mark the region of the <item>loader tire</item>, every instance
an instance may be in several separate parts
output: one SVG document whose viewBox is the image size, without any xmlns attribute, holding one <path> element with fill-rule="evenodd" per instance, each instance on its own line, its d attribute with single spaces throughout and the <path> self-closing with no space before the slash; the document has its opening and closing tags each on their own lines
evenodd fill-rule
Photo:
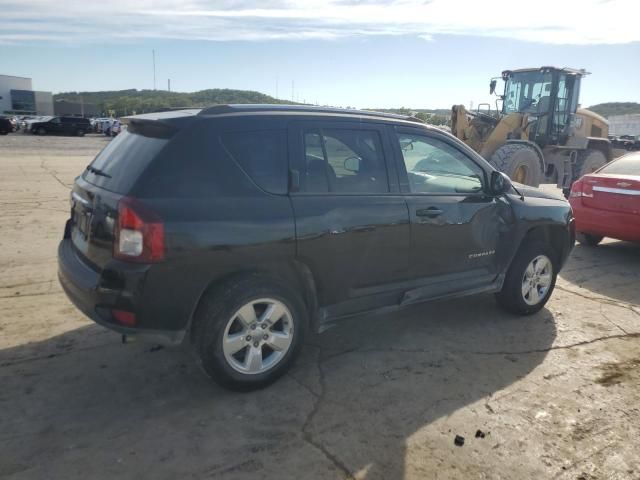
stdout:
<svg viewBox="0 0 640 480">
<path fill-rule="evenodd" d="M 513 181 L 538 188 L 542 175 L 542 171 L 538 154 L 533 148 L 525 144 L 505 144 L 498 148 L 492 156 L 489 162 L 492 166 L 508 175 Z"/>
<path fill-rule="evenodd" d="M 584 175 L 591 173 L 605 165 L 607 163 L 607 159 L 602 151 L 594 149 L 589 149 L 578 153 L 574 170 L 574 177 L 571 182 L 573 183 Z"/>
</svg>

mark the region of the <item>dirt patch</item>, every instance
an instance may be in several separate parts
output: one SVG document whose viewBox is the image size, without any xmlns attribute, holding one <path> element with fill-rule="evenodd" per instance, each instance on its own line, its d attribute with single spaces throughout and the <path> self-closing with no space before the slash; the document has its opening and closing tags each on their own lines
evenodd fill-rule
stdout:
<svg viewBox="0 0 640 480">
<path fill-rule="evenodd" d="M 636 384 L 640 384 L 640 358 L 635 358 L 628 361 L 608 363 L 601 366 L 603 373 L 595 382 L 606 387 L 620 384 L 624 382 L 635 382 Z"/>
</svg>

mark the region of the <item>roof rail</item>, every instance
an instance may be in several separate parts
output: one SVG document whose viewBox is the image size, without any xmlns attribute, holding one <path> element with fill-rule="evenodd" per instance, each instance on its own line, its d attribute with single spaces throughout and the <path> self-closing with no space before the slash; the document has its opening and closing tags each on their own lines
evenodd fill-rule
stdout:
<svg viewBox="0 0 640 480">
<path fill-rule="evenodd" d="M 323 107 L 304 105 L 272 104 L 221 104 L 203 108 L 198 114 L 199 116 L 210 115 L 217 115 L 229 113 L 254 112 L 263 112 L 267 111 L 280 112 L 297 112 L 322 113 L 345 114 L 374 117 L 395 119 L 420 123 L 425 123 L 417 117 L 387 113 L 371 111 L 330 107 Z"/>
</svg>

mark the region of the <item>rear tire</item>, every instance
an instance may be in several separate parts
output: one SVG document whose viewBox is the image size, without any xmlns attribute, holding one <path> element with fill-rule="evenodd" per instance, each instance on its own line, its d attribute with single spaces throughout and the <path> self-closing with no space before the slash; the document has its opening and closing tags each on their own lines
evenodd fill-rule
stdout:
<svg viewBox="0 0 640 480">
<path fill-rule="evenodd" d="M 85 131 L 82 129 L 80 129 L 76 131 L 76 135 L 79 137 L 83 137 L 85 135 Z"/>
<path fill-rule="evenodd" d="M 576 175 L 572 183 L 582 177 L 583 175 L 591 173 L 603 166 L 607 163 L 607 159 L 603 152 L 599 150 L 592 149 L 580 152 L 579 152 L 577 157 L 574 171 Z"/>
<path fill-rule="evenodd" d="M 515 143 L 511 144 L 507 143 L 498 148 L 495 153 L 491 156 L 489 163 L 499 170 L 505 173 L 514 181 L 535 187 L 539 186 L 541 180 L 542 172 L 538 155 L 536 151 L 530 146 L 525 144 Z"/>
<path fill-rule="evenodd" d="M 41 135 L 46 135 L 47 132 L 45 128 L 41 127 L 39 127 L 36 132 L 37 134 L 43 136 Z"/>
<path fill-rule="evenodd" d="M 192 328 L 191 343 L 199 363 L 207 375 L 223 387 L 239 391 L 248 391 L 263 388 L 272 383 L 286 372 L 300 351 L 307 328 L 307 316 L 303 301 L 293 290 L 269 278 L 258 275 L 249 275 L 233 279 L 205 294 L 197 310 Z"/>
<path fill-rule="evenodd" d="M 581 232 L 576 232 L 576 240 L 581 244 L 586 246 L 595 247 L 601 242 L 604 237 L 585 233 Z"/>
<path fill-rule="evenodd" d="M 516 254 L 507 272 L 502 290 L 496 294 L 496 299 L 499 305 L 507 311 L 521 315 L 529 315 L 537 312 L 544 307 L 551 295 L 555 286 L 557 274 L 557 263 L 555 253 L 544 243 L 537 241 L 524 242 Z"/>
</svg>

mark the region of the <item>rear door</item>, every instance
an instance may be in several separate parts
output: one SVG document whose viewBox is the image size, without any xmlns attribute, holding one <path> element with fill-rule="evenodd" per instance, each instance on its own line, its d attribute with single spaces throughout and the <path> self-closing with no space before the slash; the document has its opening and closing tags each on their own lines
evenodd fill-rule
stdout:
<svg viewBox="0 0 640 480">
<path fill-rule="evenodd" d="M 58 134 L 62 132 L 63 126 L 60 117 L 55 117 L 50 120 L 47 123 L 46 127 L 48 132 L 51 133 Z"/>
<path fill-rule="evenodd" d="M 498 273 L 499 243 L 502 223 L 499 217 L 500 207 L 498 199 L 485 194 L 487 178 L 485 171 L 474 159 L 443 135 L 416 128 L 396 128 L 393 135 L 400 174 L 400 181 L 408 206 L 411 225 L 410 274 L 414 281 L 425 286 L 422 293 L 424 297 L 436 296 L 483 286 L 492 282 Z"/>
<path fill-rule="evenodd" d="M 399 283 L 406 279 L 408 267 L 409 237 L 408 211 L 403 197 L 399 191 L 389 141 L 382 124 L 357 121 L 324 120 L 320 121 L 297 121 L 291 125 L 289 131 L 291 179 L 291 197 L 296 219 L 297 257 L 312 270 L 316 280 L 321 306 L 343 304 L 334 311 L 336 315 L 383 306 L 387 297 L 375 295 L 397 288 Z"/>
</svg>

